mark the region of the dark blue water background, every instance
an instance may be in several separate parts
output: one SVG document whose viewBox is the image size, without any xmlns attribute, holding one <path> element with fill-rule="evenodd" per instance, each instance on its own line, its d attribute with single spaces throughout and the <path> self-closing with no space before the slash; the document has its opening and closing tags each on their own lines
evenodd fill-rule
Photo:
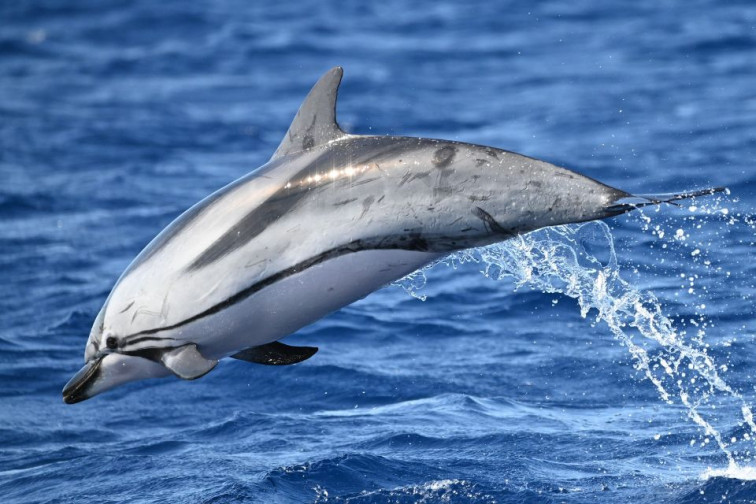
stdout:
<svg viewBox="0 0 756 504">
<path fill-rule="evenodd" d="M 288 2 L 5 1 L 0 8 L 0 497 L 1 502 L 727 502 L 756 502 L 754 435 L 742 407 L 755 404 L 754 231 L 756 132 L 756 8 L 751 1 L 525 2 Z M 715 185 L 730 187 L 730 195 L 610 220 L 611 239 L 600 225 L 548 234 L 487 252 L 483 261 L 436 267 L 406 286 L 426 302 L 390 286 L 302 331 L 286 341 L 320 346 L 317 356 L 295 367 L 271 368 L 226 361 L 196 383 L 170 379 L 133 383 L 73 407 L 62 404 L 60 388 L 80 365 L 91 322 L 119 274 L 155 234 L 194 202 L 267 161 L 306 93 L 322 72 L 337 64 L 346 68 L 338 112 L 349 132 L 439 137 L 492 145 L 549 160 L 635 193 L 655 193 Z M 538 267 L 555 242 L 577 252 L 577 263 L 560 267 L 556 281 Z M 641 307 L 671 318 L 676 331 L 639 331 Z M 568 281 L 588 276 L 583 318 Z M 602 293 L 597 277 L 618 270 L 627 283 Z M 639 293 L 648 297 L 613 319 L 614 303 Z M 649 376 L 672 393 L 666 402 Z"/>
</svg>

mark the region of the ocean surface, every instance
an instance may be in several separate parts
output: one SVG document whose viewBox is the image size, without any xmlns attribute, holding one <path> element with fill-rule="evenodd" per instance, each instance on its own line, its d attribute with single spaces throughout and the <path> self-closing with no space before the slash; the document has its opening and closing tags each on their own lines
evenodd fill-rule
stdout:
<svg viewBox="0 0 756 504">
<path fill-rule="evenodd" d="M 467 1 L 299 2 L 50 0 L 1 3 L 0 10 L 0 502 L 7 503 L 157 502 L 366 503 L 642 503 L 756 502 L 756 407 L 755 234 L 756 180 L 756 6 L 752 1 L 514 2 Z M 61 388 L 83 362 L 84 344 L 95 316 L 122 270 L 160 230 L 195 202 L 268 161 L 307 92 L 321 74 L 337 64 L 346 70 L 339 101 L 339 122 L 352 133 L 438 137 L 495 146 L 551 161 L 631 192 L 645 195 L 725 185 L 729 192 L 593 223 L 545 230 L 481 250 L 460 253 L 304 328 L 285 342 L 321 347 L 316 357 L 295 366 L 269 367 L 228 360 L 203 379 L 188 383 L 174 378 L 131 383 L 74 406 L 62 403 Z"/>
</svg>

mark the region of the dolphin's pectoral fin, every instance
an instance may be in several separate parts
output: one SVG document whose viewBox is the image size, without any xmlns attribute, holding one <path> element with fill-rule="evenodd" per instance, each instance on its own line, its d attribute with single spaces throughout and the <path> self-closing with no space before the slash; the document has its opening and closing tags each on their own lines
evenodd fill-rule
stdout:
<svg viewBox="0 0 756 504">
<path fill-rule="evenodd" d="M 271 343 L 246 349 L 231 356 L 233 358 L 259 364 L 270 365 L 288 365 L 298 363 L 310 358 L 318 351 L 318 347 L 297 347 L 291 346 L 278 342 Z"/>
<path fill-rule="evenodd" d="M 335 110 L 338 90 L 343 73 L 342 67 L 334 67 L 321 77 L 312 89 L 301 106 L 281 143 L 271 159 L 274 159 L 306 150 L 329 142 L 345 135 L 336 122 L 336 114 Z"/>
<path fill-rule="evenodd" d="M 177 376 L 183 379 L 192 380 L 200 377 L 206 374 L 216 366 L 219 361 L 205 358 L 198 350 L 196 344 L 189 344 L 164 352 L 161 357 L 161 361 L 163 365 Z"/>
</svg>

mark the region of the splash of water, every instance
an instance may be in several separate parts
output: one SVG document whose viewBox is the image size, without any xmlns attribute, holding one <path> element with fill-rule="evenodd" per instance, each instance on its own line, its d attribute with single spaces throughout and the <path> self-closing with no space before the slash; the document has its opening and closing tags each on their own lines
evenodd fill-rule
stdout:
<svg viewBox="0 0 756 504">
<path fill-rule="evenodd" d="M 728 385 L 721 375 L 728 368 L 714 361 L 703 338 L 705 331 L 699 329 L 693 337 L 687 337 L 687 331 L 678 329 L 670 318 L 662 312 L 662 302 L 652 293 L 639 290 L 621 277 L 610 228 L 602 221 L 543 229 L 493 246 L 457 252 L 440 262 L 453 267 L 470 262 L 479 264 L 484 275 L 495 280 L 512 278 L 517 289 L 523 287 L 565 295 L 578 301 L 582 318 L 593 317 L 596 323 L 604 322 L 615 337 L 631 354 L 635 369 L 653 384 L 662 400 L 670 404 L 681 403 L 689 419 L 703 430 L 702 446 L 713 440 L 729 460 L 726 474 L 747 479 L 750 474 L 756 477 L 756 470 L 739 464 L 750 462 L 750 450 L 742 450 L 737 462 L 733 446 L 737 443 L 753 444 L 756 439 L 756 426 L 751 409 L 739 392 Z M 740 438 L 725 439 L 718 428 L 718 405 L 737 409 L 742 417 Z M 399 281 L 398 285 L 415 297 L 424 300 L 423 288 L 426 283 L 425 270 L 419 270 Z M 702 260 L 700 244 L 685 240 L 685 232 L 666 232 L 672 243 L 692 248 L 691 257 L 696 261 Z M 664 225 L 653 225 L 650 216 L 639 213 L 644 232 L 649 230 L 657 238 L 664 238 Z M 716 203 L 704 211 L 705 215 L 722 217 L 732 225 L 734 217 Z M 741 218 L 737 221 L 753 228 L 753 221 Z M 705 328 L 706 324 L 701 315 L 698 319 Z"/>
</svg>

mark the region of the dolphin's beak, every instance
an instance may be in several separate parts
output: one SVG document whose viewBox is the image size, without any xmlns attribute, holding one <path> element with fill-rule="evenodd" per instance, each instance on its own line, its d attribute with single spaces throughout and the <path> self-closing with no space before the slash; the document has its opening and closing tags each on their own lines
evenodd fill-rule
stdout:
<svg viewBox="0 0 756 504">
<path fill-rule="evenodd" d="M 163 377 L 173 375 L 162 363 L 133 355 L 126 355 L 118 353 L 109 353 L 104 355 L 99 355 L 87 362 L 84 367 L 73 376 L 63 389 L 63 398 L 65 403 L 71 404 L 83 401 L 112 388 L 128 382 L 142 379 Z"/>
<path fill-rule="evenodd" d="M 64 402 L 68 404 L 73 404 L 87 399 L 93 395 L 89 390 L 98 377 L 103 356 L 99 356 L 85 364 L 68 382 L 62 391 Z"/>
</svg>

